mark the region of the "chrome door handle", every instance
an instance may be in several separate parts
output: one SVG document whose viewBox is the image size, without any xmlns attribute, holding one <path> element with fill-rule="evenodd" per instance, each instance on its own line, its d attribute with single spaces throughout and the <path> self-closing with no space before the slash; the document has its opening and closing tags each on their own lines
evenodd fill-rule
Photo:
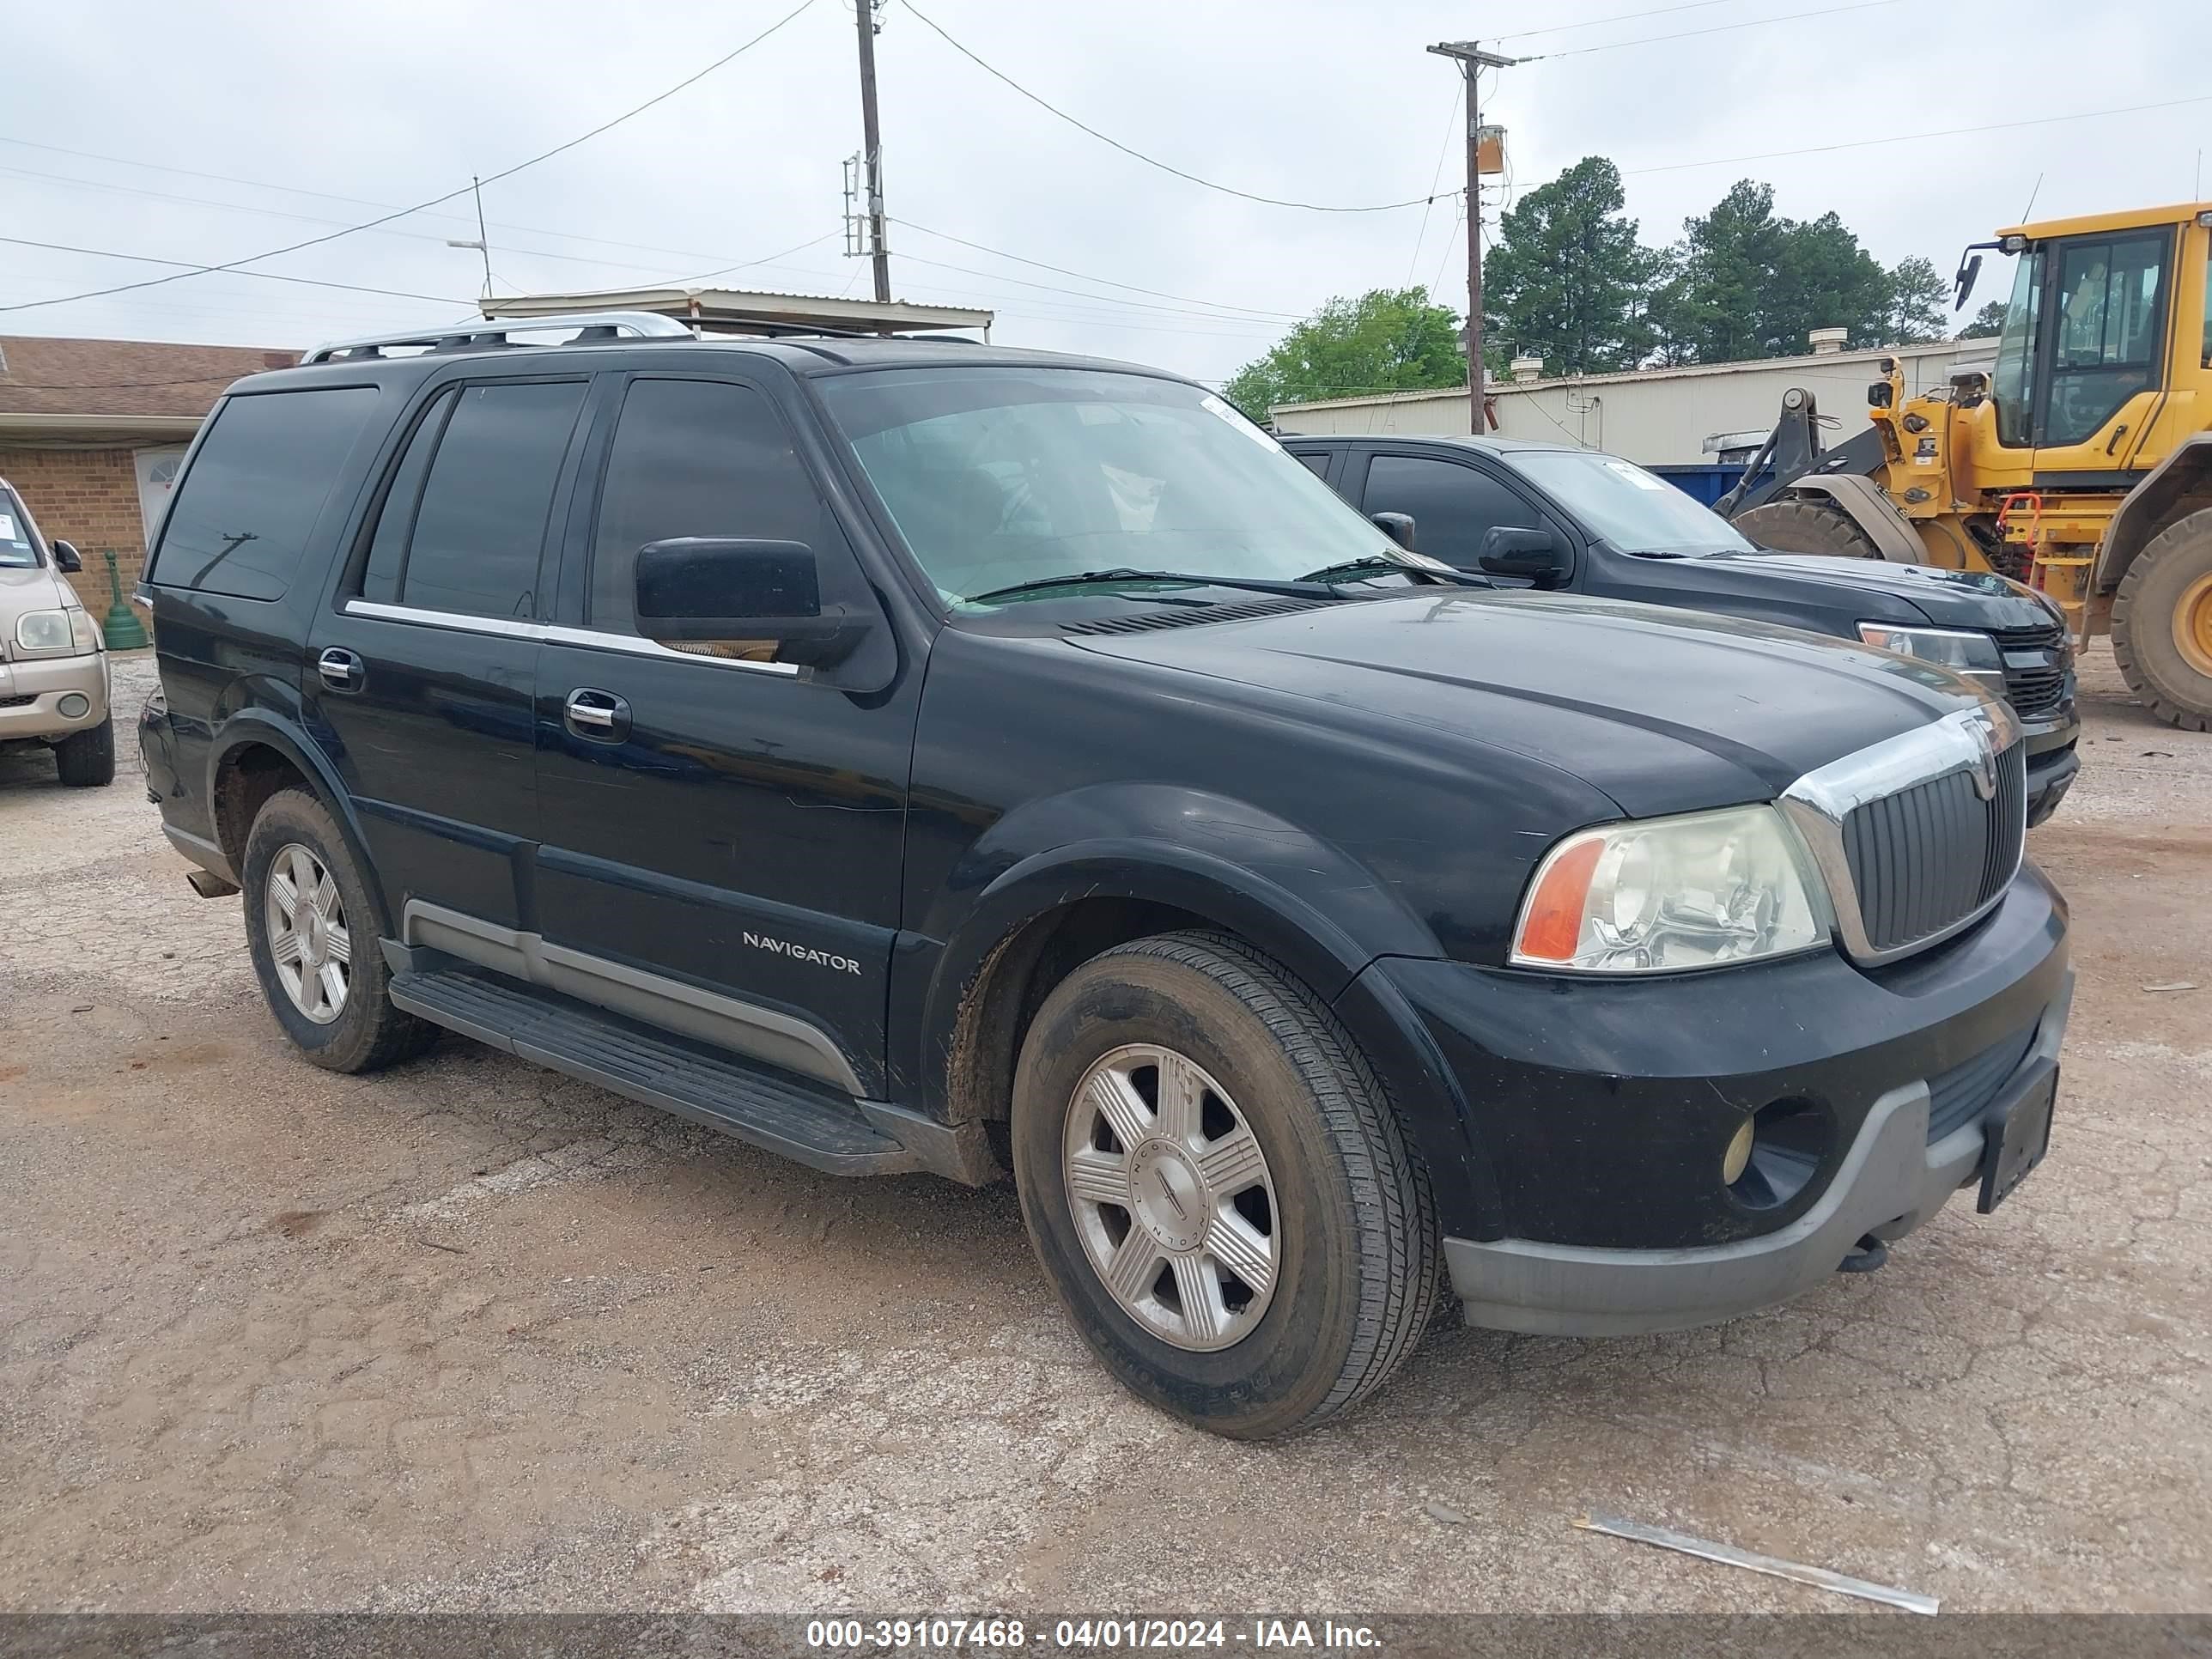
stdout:
<svg viewBox="0 0 2212 1659">
<path fill-rule="evenodd" d="M 587 687 L 573 690 L 566 697 L 563 707 L 568 727 L 579 736 L 596 739 L 622 739 L 627 736 L 630 715 L 627 703 L 621 697 L 601 690 Z"/>
<path fill-rule="evenodd" d="M 359 688 L 365 676 L 364 665 L 357 654 L 342 648 L 333 647 L 323 650 L 317 661 L 317 672 L 326 686 L 337 690 L 352 690 Z"/>
</svg>

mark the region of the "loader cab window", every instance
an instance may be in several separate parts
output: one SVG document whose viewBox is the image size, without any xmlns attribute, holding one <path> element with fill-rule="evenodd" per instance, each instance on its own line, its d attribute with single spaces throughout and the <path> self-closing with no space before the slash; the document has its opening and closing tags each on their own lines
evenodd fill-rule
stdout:
<svg viewBox="0 0 2212 1659">
<path fill-rule="evenodd" d="M 2036 441 L 2040 448 L 2081 444 L 2094 437 L 2130 398 L 2162 382 L 2159 362 L 2166 307 L 2165 276 L 2172 245 L 2171 232 L 2071 240 L 2056 245 L 2049 334 L 2051 353 Z"/>
<path fill-rule="evenodd" d="M 2206 263 L 2206 275 L 2202 364 L 2208 368 L 2212 368 L 2212 253 L 2208 253 Z"/>
<path fill-rule="evenodd" d="M 1996 404 L 1998 441 L 2006 447 L 2027 447 L 2033 441 L 2032 401 L 2034 351 L 2040 316 L 2040 299 L 2047 253 L 2039 246 L 2023 254 L 2015 264 L 2014 282 L 2001 335 L 1997 360 L 1992 376 L 1992 401 Z"/>
</svg>

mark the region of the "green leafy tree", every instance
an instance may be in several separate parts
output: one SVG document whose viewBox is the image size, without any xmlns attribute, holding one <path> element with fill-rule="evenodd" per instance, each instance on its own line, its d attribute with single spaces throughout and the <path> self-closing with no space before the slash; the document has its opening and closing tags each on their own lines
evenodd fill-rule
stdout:
<svg viewBox="0 0 2212 1659">
<path fill-rule="evenodd" d="M 1466 385 L 1465 349 L 1455 312 L 1431 302 L 1425 287 L 1401 289 L 1375 289 L 1355 298 L 1334 297 L 1291 331 L 1263 356 L 1241 368 L 1224 388 L 1226 398 L 1253 419 L 1265 422 L 1270 405 L 1375 392 Z"/>
<path fill-rule="evenodd" d="M 1947 337 L 1953 288 L 1931 261 L 1919 256 L 1911 256 L 1898 262 L 1890 270 L 1891 295 L 1886 343 L 1911 343 L 1935 341 Z"/>
<path fill-rule="evenodd" d="M 1672 252 L 1673 274 L 1660 289 L 1655 305 L 1662 337 L 1662 354 L 1668 361 L 1684 363 L 1730 362 L 1767 355 L 1762 291 L 1779 265 L 1787 228 L 1772 215 L 1772 187 L 1746 179 L 1736 183 L 1707 214 L 1685 221 L 1685 239 Z"/>
<path fill-rule="evenodd" d="M 1964 338 L 1996 337 L 2001 333 L 2007 313 L 2007 302 L 2003 301 L 1991 301 L 1981 307 L 1956 337 Z"/>
<path fill-rule="evenodd" d="M 1638 242 L 1637 221 L 1626 218 L 1620 173 L 1610 160 L 1591 155 L 1527 195 L 1503 217 L 1499 242 L 1483 264 L 1486 331 L 1519 353 L 1543 357 L 1548 374 L 1574 374 L 1633 368 L 1651 355 L 1659 340 L 1649 314 L 1649 292 L 1663 258 Z"/>
<path fill-rule="evenodd" d="M 1674 362 L 1717 362 L 1803 354 L 1812 329 L 1843 325 L 1852 346 L 1882 344 L 1890 330 L 1897 290 L 1893 273 L 1882 269 L 1833 211 L 1803 222 L 1774 215 L 1771 186 L 1741 180 L 1707 214 L 1685 221 L 1685 240 L 1671 252 L 1674 273 L 1656 293 L 1654 307 L 1663 360 Z"/>
</svg>

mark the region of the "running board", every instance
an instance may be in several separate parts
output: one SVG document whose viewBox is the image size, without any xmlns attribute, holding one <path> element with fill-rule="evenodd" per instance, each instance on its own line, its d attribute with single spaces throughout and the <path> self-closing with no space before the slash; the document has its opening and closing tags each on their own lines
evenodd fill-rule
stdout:
<svg viewBox="0 0 2212 1659">
<path fill-rule="evenodd" d="M 492 974 L 456 967 L 398 974 L 389 983 L 390 1000 L 399 1007 L 502 1051 L 680 1115 L 828 1173 L 853 1176 L 896 1174 L 931 1168 L 932 1161 L 872 1125 L 857 1102 L 826 1089 L 766 1069 L 566 996 Z"/>
</svg>

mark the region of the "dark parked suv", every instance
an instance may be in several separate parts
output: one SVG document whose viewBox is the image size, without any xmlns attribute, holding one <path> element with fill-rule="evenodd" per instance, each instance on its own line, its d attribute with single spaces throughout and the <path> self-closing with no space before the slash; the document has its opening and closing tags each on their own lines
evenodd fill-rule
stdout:
<svg viewBox="0 0 2212 1659">
<path fill-rule="evenodd" d="M 1352 503 L 1387 521 L 1401 540 L 1465 572 L 1515 585 L 1705 610 L 1834 635 L 1947 665 L 2011 702 L 2026 735 L 2030 825 L 2042 823 L 2057 806 L 2079 771 L 2075 665 L 2063 613 L 2035 591 L 1996 574 L 1761 551 L 1723 520 L 1643 468 L 1601 451 L 1494 438 L 1285 437 L 1285 447 Z"/>
<path fill-rule="evenodd" d="M 2071 983 L 2063 901 L 2022 858 L 2025 747 L 2007 706 L 1944 668 L 1784 629 L 1578 597 L 1483 591 L 1401 549 L 1203 387 L 1131 367 L 951 342 L 819 337 L 701 341 L 663 318 L 564 319 L 575 341 L 527 347 L 497 328 L 332 348 L 231 388 L 189 457 L 150 566 L 165 697 L 141 721 L 150 787 L 203 890 L 243 885 L 246 941 L 274 1016 L 307 1059 L 361 1072 L 418 1053 L 442 1026 L 843 1175 L 926 1170 L 975 1184 L 1012 1173 L 1038 1259 L 1094 1350 L 1139 1395 L 1216 1431 L 1258 1437 L 1316 1424 L 1381 1383 L 1413 1345 L 1443 1284 L 1478 1323 L 1565 1334 L 1653 1331 L 1743 1314 L 1881 1255 L 1966 1186 L 1990 1208 L 2044 1155 Z"/>
</svg>

